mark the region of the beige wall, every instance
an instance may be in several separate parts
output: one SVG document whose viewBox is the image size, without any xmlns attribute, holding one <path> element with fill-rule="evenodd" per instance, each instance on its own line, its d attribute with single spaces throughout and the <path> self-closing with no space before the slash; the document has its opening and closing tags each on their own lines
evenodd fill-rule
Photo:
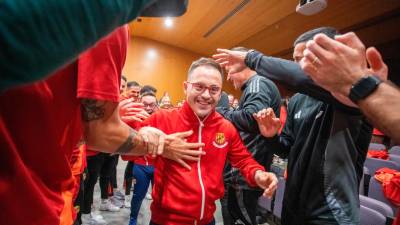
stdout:
<svg viewBox="0 0 400 225">
<path fill-rule="evenodd" d="M 180 100 L 184 99 L 183 86 L 183 81 L 185 81 L 187 76 L 187 71 L 191 62 L 203 56 L 198 54 L 179 48 L 164 44 L 159 42 L 144 38 L 137 37 L 133 37 L 130 41 L 128 49 L 127 59 L 122 73 L 128 78 L 128 82 L 134 80 L 138 82 L 142 85 L 150 84 L 158 89 L 157 95 L 159 99 L 166 90 L 170 94 L 173 104 Z M 224 80 L 224 85 L 223 89 L 229 93 L 233 93 L 236 97 L 240 97 L 240 92 L 234 90 L 231 84 Z M 152 51 L 154 53 L 148 53 Z"/>
</svg>

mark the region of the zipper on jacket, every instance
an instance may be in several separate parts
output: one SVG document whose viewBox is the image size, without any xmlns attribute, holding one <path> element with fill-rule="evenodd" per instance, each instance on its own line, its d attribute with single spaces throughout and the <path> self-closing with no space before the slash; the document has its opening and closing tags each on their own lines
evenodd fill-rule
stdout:
<svg viewBox="0 0 400 225">
<path fill-rule="evenodd" d="M 205 190 L 202 178 L 201 167 L 201 160 L 199 160 L 198 163 L 198 172 L 199 180 L 201 188 L 202 196 L 201 203 L 200 220 L 203 219 L 204 214 L 205 202 Z M 204 127 L 204 123 L 203 122 L 199 120 L 200 124 L 199 125 L 198 138 L 198 142 L 201 143 L 202 143 L 202 128 Z M 200 148 L 200 152 L 201 151 L 204 149 Z M 195 225 L 196 223 L 198 221 L 195 221 Z"/>
</svg>

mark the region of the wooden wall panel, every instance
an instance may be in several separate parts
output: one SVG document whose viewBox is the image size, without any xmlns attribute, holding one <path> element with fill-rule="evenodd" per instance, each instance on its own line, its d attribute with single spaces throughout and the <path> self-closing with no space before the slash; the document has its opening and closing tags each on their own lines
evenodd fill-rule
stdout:
<svg viewBox="0 0 400 225">
<path fill-rule="evenodd" d="M 184 99 L 183 84 L 187 77 L 187 71 L 191 63 L 202 56 L 202 55 L 155 41 L 146 38 L 134 37 L 131 40 L 128 50 L 127 58 L 123 72 L 130 82 L 133 80 L 138 82 L 142 85 L 148 84 L 152 85 L 158 89 L 157 97 L 160 98 L 166 90 L 170 95 L 174 104 L 178 101 Z M 223 89 L 229 93 L 233 93 L 236 97 L 240 97 L 240 92 L 234 90 L 232 86 L 225 80 Z"/>
</svg>

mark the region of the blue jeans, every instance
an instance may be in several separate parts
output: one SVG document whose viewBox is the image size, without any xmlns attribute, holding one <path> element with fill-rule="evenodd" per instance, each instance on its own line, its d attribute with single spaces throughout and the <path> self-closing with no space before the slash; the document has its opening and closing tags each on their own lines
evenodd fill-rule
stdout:
<svg viewBox="0 0 400 225">
<path fill-rule="evenodd" d="M 209 225 L 215 225 L 215 219 L 213 219 L 210 223 L 206 224 Z M 151 221 L 150 221 L 149 225 L 159 225 L 155 223 Z"/>
<path fill-rule="evenodd" d="M 143 200 L 147 192 L 150 182 L 152 182 L 153 184 L 154 168 L 153 166 L 148 166 L 135 164 L 133 167 L 133 175 L 136 180 L 136 184 L 135 184 L 132 198 L 131 203 L 131 211 L 129 225 L 136 225 L 137 223 L 137 219 L 140 208 Z"/>
</svg>

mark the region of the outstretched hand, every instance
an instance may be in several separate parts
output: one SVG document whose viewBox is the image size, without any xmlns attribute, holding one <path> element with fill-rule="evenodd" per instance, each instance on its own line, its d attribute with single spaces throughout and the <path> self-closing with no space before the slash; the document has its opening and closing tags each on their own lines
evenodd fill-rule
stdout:
<svg viewBox="0 0 400 225">
<path fill-rule="evenodd" d="M 190 170 L 192 168 L 184 161 L 187 160 L 196 161 L 200 160 L 201 155 L 205 155 L 205 151 L 202 151 L 202 147 L 204 147 L 204 143 L 190 143 L 186 141 L 186 138 L 192 135 L 194 131 L 179 132 L 165 136 L 165 148 L 163 153 L 163 157 L 173 160 L 177 162 L 186 168 Z"/>
<path fill-rule="evenodd" d="M 258 186 L 264 190 L 263 196 L 270 198 L 272 198 L 272 197 L 274 193 L 277 188 L 278 180 L 275 174 L 272 173 L 259 170 L 255 172 L 255 180 Z"/>
<path fill-rule="evenodd" d="M 119 103 L 119 113 L 121 117 L 122 121 L 126 123 L 134 121 L 141 122 L 148 118 L 150 116 L 143 108 L 143 104 L 141 103 L 133 102 L 131 98 L 123 100 Z"/>
<path fill-rule="evenodd" d="M 255 120 L 256 120 L 259 128 L 260 133 L 265 137 L 271 137 L 275 136 L 278 132 L 282 125 L 282 124 L 279 118 L 277 118 L 272 108 L 267 108 L 269 109 L 263 109 L 257 113 L 252 114 Z"/>
<path fill-rule="evenodd" d="M 221 65 L 221 67 L 225 67 L 235 65 L 234 69 L 233 69 L 228 72 L 233 73 L 239 72 L 246 68 L 245 62 L 245 58 L 247 54 L 247 52 L 240 51 L 236 51 L 225 49 L 217 49 L 217 53 L 212 56 L 215 60 L 215 61 Z"/>
</svg>

